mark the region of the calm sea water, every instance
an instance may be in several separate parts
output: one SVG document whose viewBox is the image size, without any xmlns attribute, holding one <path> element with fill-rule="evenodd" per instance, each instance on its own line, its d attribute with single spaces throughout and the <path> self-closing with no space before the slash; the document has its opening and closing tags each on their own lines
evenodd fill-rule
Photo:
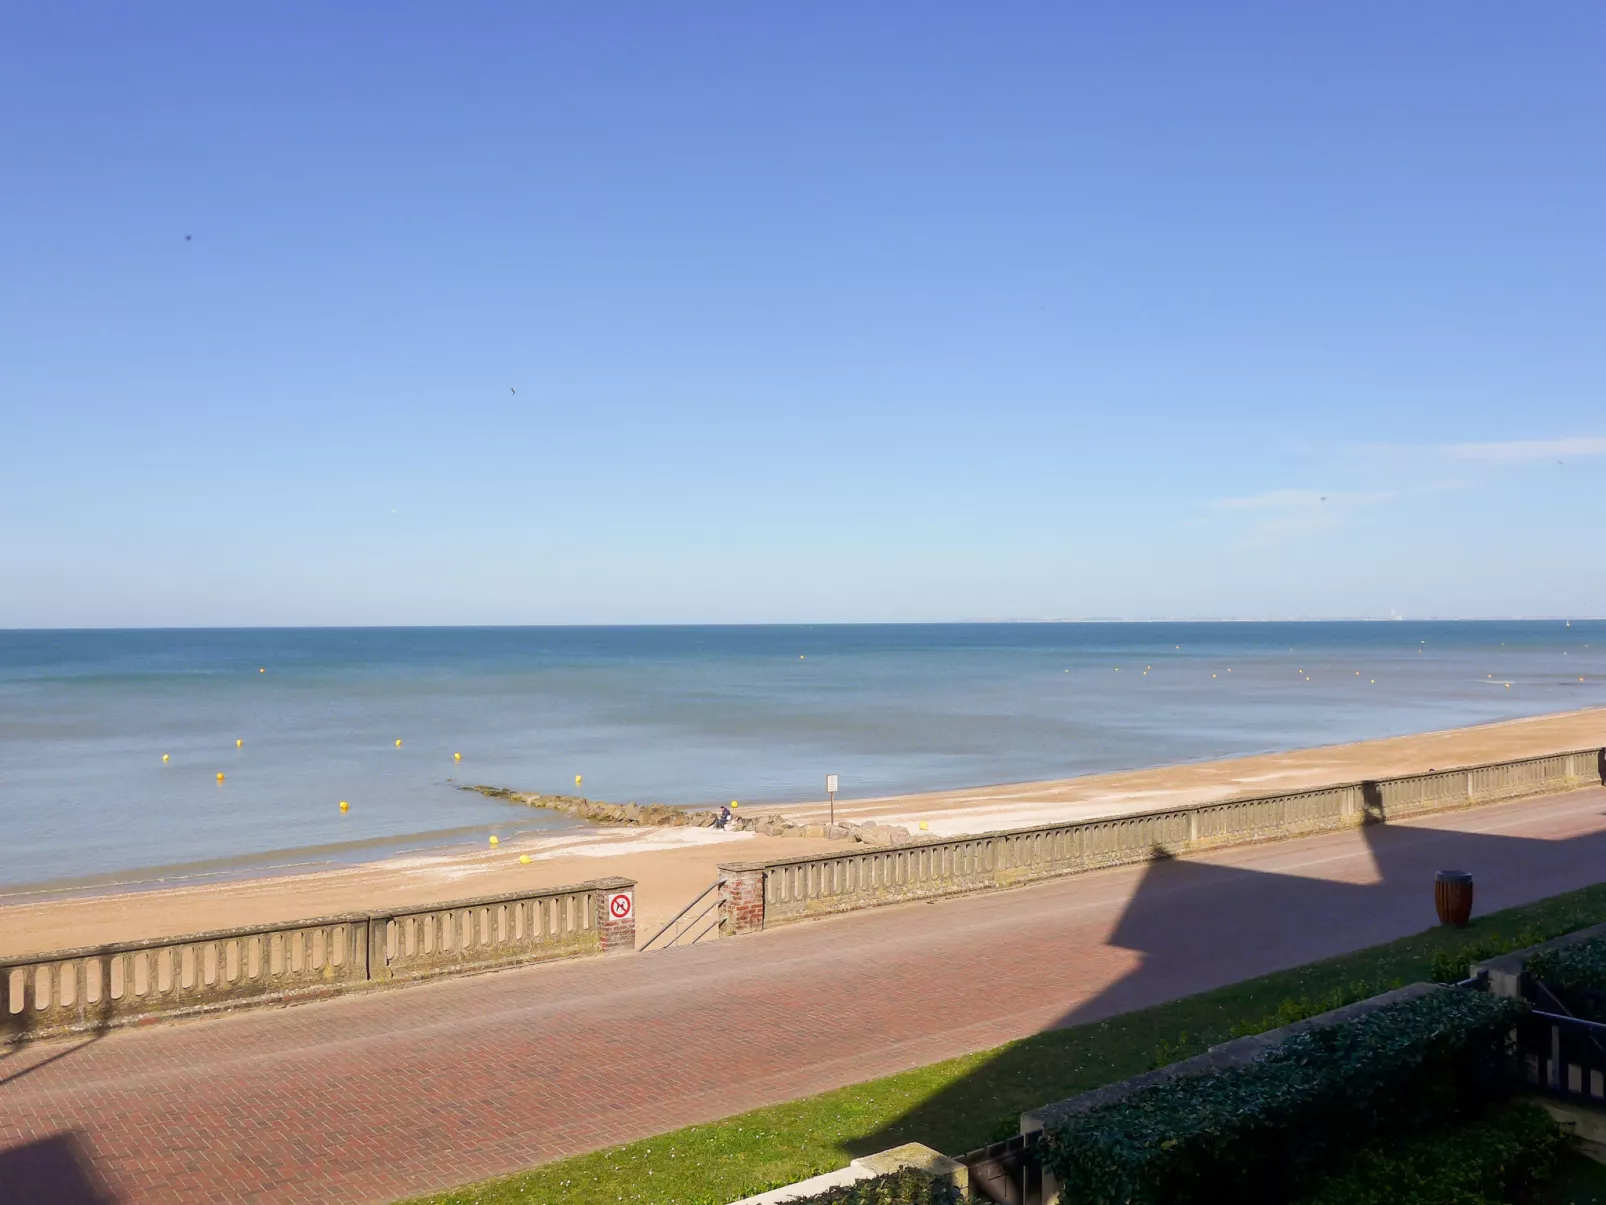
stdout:
<svg viewBox="0 0 1606 1205">
<path fill-rule="evenodd" d="M 233 630 L 0 633 L 0 886 L 162 880 L 382 856 L 403 848 L 485 841 L 485 833 L 573 823 L 456 789 L 464 781 L 569 791 L 578 773 L 593 798 L 693 804 L 818 798 L 826 772 L 838 773 L 847 797 L 1079 774 L 1370 738 L 1606 703 L 1606 622 L 1555 623 L 1049 624 L 659 628 Z"/>
</svg>

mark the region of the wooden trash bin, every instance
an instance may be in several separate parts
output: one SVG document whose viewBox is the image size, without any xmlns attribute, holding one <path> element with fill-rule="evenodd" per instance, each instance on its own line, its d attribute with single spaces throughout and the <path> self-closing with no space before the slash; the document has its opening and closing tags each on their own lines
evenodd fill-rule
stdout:
<svg viewBox="0 0 1606 1205">
<path fill-rule="evenodd" d="M 1435 877 L 1435 903 L 1440 923 L 1463 928 L 1468 926 L 1472 909 L 1474 889 L 1473 877 L 1469 871 L 1438 871 Z"/>
</svg>

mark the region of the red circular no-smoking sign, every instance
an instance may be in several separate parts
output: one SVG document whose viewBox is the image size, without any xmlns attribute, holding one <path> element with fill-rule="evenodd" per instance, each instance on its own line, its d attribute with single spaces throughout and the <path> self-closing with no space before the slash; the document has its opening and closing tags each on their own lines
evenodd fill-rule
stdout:
<svg viewBox="0 0 1606 1205">
<path fill-rule="evenodd" d="M 630 917 L 633 906 L 632 896 L 627 893 L 619 893 L 610 897 L 608 903 L 608 909 L 611 916 L 617 920 L 623 920 Z"/>
</svg>

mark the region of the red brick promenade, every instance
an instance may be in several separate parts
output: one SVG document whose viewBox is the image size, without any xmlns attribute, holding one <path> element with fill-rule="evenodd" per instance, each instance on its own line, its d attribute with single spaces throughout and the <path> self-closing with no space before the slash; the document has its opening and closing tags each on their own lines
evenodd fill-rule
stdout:
<svg viewBox="0 0 1606 1205">
<path fill-rule="evenodd" d="M 1481 912 L 1585 885 L 1606 876 L 1606 790 L 1599 790 L 1073 878 L 1017 891 L 873 911 L 683 951 L 551 965 L 223 1019 L 116 1032 L 95 1041 L 39 1044 L 0 1057 L 0 1202 L 378 1202 L 439 1188 L 970 1052 L 1062 1022 L 1088 1020 L 1418 931 L 1432 924 L 1431 874 L 1441 867 L 1473 870 Z"/>
</svg>

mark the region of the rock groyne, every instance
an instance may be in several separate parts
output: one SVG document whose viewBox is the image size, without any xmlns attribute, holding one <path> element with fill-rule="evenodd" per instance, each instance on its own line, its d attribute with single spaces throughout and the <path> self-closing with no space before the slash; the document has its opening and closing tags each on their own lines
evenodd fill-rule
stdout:
<svg viewBox="0 0 1606 1205">
<path fill-rule="evenodd" d="M 509 788 L 486 785 L 473 785 L 460 788 L 529 806 L 549 809 L 597 823 L 648 827 L 715 827 L 719 816 L 719 810 L 683 808 L 660 804 L 612 803 L 579 796 L 516 791 Z M 914 839 L 907 828 L 874 823 L 798 824 L 778 814 L 768 813 L 755 818 L 734 812 L 727 827 L 733 831 L 750 831 L 762 836 L 854 840 L 867 844 L 891 846 L 908 844 Z"/>
</svg>

